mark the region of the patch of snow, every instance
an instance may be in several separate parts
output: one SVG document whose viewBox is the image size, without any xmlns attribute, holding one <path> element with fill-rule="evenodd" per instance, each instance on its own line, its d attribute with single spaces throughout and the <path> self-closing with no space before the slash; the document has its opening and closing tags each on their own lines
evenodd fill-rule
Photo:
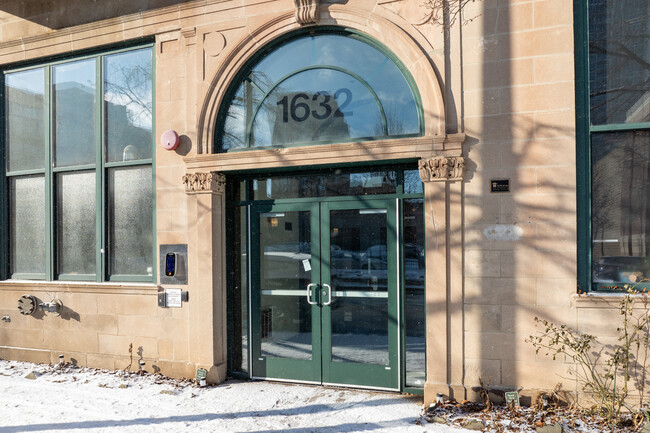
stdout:
<svg viewBox="0 0 650 433">
<path fill-rule="evenodd" d="M 229 380 L 220 386 L 200 388 L 190 381 L 178 381 L 151 374 L 140 375 L 132 372 L 99 370 L 75 367 L 70 365 L 42 365 L 0 360 L 0 433 L 37 432 L 89 432 L 152 433 L 181 431 L 186 433 L 209 432 L 265 432 L 280 431 L 294 433 L 322 432 L 413 432 L 459 433 L 467 430 L 442 424 L 430 424 L 421 420 L 422 410 L 421 398 L 389 393 L 265 382 Z M 30 372 L 34 372 L 36 379 L 24 379 Z"/>
</svg>

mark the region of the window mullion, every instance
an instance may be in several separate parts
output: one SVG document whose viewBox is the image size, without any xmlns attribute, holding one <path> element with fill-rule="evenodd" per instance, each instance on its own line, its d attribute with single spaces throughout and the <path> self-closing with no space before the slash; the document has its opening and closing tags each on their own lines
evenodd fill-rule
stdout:
<svg viewBox="0 0 650 433">
<path fill-rule="evenodd" d="M 55 191 L 53 170 L 54 164 L 54 155 L 55 137 L 54 130 L 56 119 L 54 118 L 55 114 L 53 107 L 53 89 L 52 66 L 47 66 L 44 74 L 45 84 L 44 98 L 45 114 L 44 118 L 45 125 L 44 129 L 45 139 L 45 163 L 44 178 L 45 200 L 45 246 L 46 267 L 45 272 L 46 280 L 53 281 L 55 274 L 55 261 L 56 253 L 55 235 L 54 231 L 56 214 L 54 205 L 55 201 L 54 196 Z"/>
<path fill-rule="evenodd" d="M 8 214 L 8 180 L 6 176 L 7 165 L 6 160 L 6 150 L 8 141 L 5 126 L 5 117 L 7 114 L 6 106 L 5 75 L 0 73 L 0 101 L 3 101 L 0 105 L 0 131 L 2 131 L 2 136 L 0 136 L 0 280 L 6 279 L 9 274 L 9 266 L 8 241 L 9 237 Z"/>
<path fill-rule="evenodd" d="M 105 217 L 104 176 L 104 158 L 103 145 L 105 141 L 105 128 L 103 123 L 104 113 L 104 106 L 103 99 L 104 91 L 103 68 L 102 56 L 96 57 L 96 93 L 95 116 L 95 138 L 96 160 L 95 166 L 96 182 L 96 246 L 95 250 L 96 256 L 96 281 L 99 282 L 105 281 L 106 273 L 106 244 L 104 224 Z"/>
</svg>

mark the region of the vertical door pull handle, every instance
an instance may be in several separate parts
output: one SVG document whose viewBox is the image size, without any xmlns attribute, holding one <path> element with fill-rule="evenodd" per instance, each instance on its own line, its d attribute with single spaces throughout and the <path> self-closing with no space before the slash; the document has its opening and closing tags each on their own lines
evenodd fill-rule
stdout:
<svg viewBox="0 0 650 433">
<path fill-rule="evenodd" d="M 325 287 L 326 287 L 328 291 L 328 298 L 327 302 L 325 302 L 324 301 L 323 306 L 327 306 L 331 304 L 332 300 L 332 289 L 330 285 L 326 284 L 322 284 L 324 288 Z"/>
<path fill-rule="evenodd" d="M 314 283 L 311 283 L 307 285 L 307 302 L 311 305 L 317 305 L 318 303 L 314 301 L 311 300 L 311 292 L 312 287 L 314 287 L 318 285 Z"/>
</svg>

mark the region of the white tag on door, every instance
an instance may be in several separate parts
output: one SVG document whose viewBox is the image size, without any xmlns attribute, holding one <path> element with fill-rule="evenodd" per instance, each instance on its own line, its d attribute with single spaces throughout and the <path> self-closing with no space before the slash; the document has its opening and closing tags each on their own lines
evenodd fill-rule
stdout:
<svg viewBox="0 0 650 433">
<path fill-rule="evenodd" d="M 307 272 L 311 271 L 311 267 L 309 259 L 306 259 L 302 260 L 303 267 L 306 272 Z"/>
</svg>

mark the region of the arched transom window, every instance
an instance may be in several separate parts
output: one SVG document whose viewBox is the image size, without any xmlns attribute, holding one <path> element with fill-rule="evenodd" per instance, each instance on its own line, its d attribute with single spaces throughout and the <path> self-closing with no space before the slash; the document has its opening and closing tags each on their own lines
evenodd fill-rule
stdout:
<svg viewBox="0 0 650 433">
<path fill-rule="evenodd" d="M 391 54 L 377 44 L 355 33 L 329 30 L 296 35 L 268 48 L 247 65 L 230 91 L 219 117 L 216 141 L 216 151 L 221 152 L 237 149 L 293 146 L 297 145 L 318 144 L 420 135 L 422 130 L 422 118 L 418 95 L 407 72 Z"/>
</svg>

